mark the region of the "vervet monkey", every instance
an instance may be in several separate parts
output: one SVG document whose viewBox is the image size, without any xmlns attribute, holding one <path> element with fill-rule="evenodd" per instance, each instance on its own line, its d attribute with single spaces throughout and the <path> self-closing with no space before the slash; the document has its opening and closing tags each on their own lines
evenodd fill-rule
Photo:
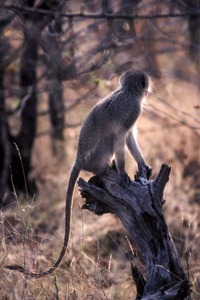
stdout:
<svg viewBox="0 0 200 300">
<path fill-rule="evenodd" d="M 117 169 L 121 177 L 121 184 L 123 185 L 130 180 L 125 170 L 125 144 L 140 167 L 145 168 L 148 180 L 151 175 L 151 168 L 145 162 L 133 132 L 133 128 L 142 110 L 142 102 L 150 88 L 149 79 L 145 73 L 137 71 L 138 72 L 129 71 L 120 77 L 120 87 L 112 93 L 109 97 L 99 103 L 91 110 L 83 124 L 79 136 L 77 156 L 71 171 L 66 198 L 65 236 L 62 250 L 58 259 L 51 268 L 46 271 L 38 273 L 31 272 L 26 270 L 22 267 L 17 265 L 5 266 L 6 268 L 19 271 L 29 276 L 40 278 L 53 272 L 61 263 L 65 253 L 68 243 L 70 231 L 70 223 L 72 203 L 72 197 L 75 184 L 81 170 L 88 171 L 97 175 L 103 174 L 111 165 L 111 161 L 114 155 Z"/>
</svg>

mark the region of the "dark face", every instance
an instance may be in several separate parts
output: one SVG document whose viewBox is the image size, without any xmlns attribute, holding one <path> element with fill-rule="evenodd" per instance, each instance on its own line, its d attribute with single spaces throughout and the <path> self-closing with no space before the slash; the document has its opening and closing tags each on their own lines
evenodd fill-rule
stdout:
<svg viewBox="0 0 200 300">
<path fill-rule="evenodd" d="M 148 89 L 148 78 L 145 73 L 140 73 L 142 74 L 138 74 L 138 77 L 142 78 L 141 79 L 141 85 L 143 89 Z"/>
</svg>

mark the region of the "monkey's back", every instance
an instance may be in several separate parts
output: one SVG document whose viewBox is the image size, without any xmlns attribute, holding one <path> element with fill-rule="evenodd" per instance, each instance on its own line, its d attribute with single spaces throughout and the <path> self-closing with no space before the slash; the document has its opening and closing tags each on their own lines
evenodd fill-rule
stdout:
<svg viewBox="0 0 200 300">
<path fill-rule="evenodd" d="M 119 89 L 114 92 L 106 99 L 98 103 L 90 112 L 86 118 L 81 129 L 79 137 L 77 157 L 81 164 L 83 169 L 87 169 L 83 165 L 86 161 L 86 165 L 88 162 L 92 163 L 92 159 L 97 159 L 97 157 L 102 159 L 109 160 L 109 156 L 113 156 L 113 141 L 121 132 L 129 130 L 135 122 L 139 115 L 141 111 L 141 105 L 139 97 L 132 92 Z"/>
<path fill-rule="evenodd" d="M 86 118 L 82 126 L 79 137 L 78 150 L 81 153 L 86 148 L 95 146 L 107 136 L 110 136 L 111 132 L 116 131 L 119 126 L 119 120 L 120 114 L 119 114 L 122 104 L 123 100 L 123 96 L 120 90 L 117 90 L 106 99 L 96 104 L 89 113 Z M 85 147 L 86 143 L 88 145 Z"/>
</svg>

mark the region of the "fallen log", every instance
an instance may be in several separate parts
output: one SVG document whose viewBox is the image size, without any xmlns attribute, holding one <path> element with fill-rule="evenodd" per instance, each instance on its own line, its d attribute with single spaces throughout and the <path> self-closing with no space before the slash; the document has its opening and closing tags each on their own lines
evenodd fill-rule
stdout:
<svg viewBox="0 0 200 300">
<path fill-rule="evenodd" d="M 135 180 L 122 186 L 120 184 L 121 180 L 119 174 L 113 169 L 108 170 L 106 173 L 100 176 L 94 176 L 87 182 L 80 178 L 78 183 L 82 197 L 86 199 L 83 209 L 87 209 L 98 215 L 106 213 L 112 213 L 119 217 L 123 225 L 129 232 L 133 238 L 138 249 L 139 257 L 146 266 L 146 278 L 145 280 L 137 267 L 131 264 L 132 276 L 135 282 L 137 289 L 137 294 L 136 299 L 149 300 L 159 299 L 162 300 L 183 300 L 190 299 L 190 283 L 187 279 L 175 246 L 167 227 L 163 213 L 163 194 L 166 183 L 169 179 L 170 167 L 163 164 L 158 175 L 154 180 L 148 181 L 146 177 L 145 170 L 139 167 L 139 172 L 135 175 Z"/>
</svg>

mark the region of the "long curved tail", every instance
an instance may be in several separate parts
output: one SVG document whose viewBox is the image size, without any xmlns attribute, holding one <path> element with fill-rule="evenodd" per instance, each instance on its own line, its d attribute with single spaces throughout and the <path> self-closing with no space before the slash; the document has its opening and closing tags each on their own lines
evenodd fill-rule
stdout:
<svg viewBox="0 0 200 300">
<path fill-rule="evenodd" d="M 71 210 L 72 208 L 72 197 L 75 184 L 80 172 L 80 168 L 77 167 L 76 162 L 75 162 L 72 168 L 70 175 L 66 198 L 65 217 L 65 233 L 63 245 L 59 256 L 57 260 L 52 267 L 51 267 L 47 270 L 43 272 L 38 273 L 30 272 L 22 267 L 23 266 L 15 265 L 4 265 L 4 269 L 5 268 L 12 270 L 15 270 L 35 278 L 40 278 L 50 274 L 59 266 L 62 261 L 65 254 L 69 239 L 70 231 Z"/>
</svg>

